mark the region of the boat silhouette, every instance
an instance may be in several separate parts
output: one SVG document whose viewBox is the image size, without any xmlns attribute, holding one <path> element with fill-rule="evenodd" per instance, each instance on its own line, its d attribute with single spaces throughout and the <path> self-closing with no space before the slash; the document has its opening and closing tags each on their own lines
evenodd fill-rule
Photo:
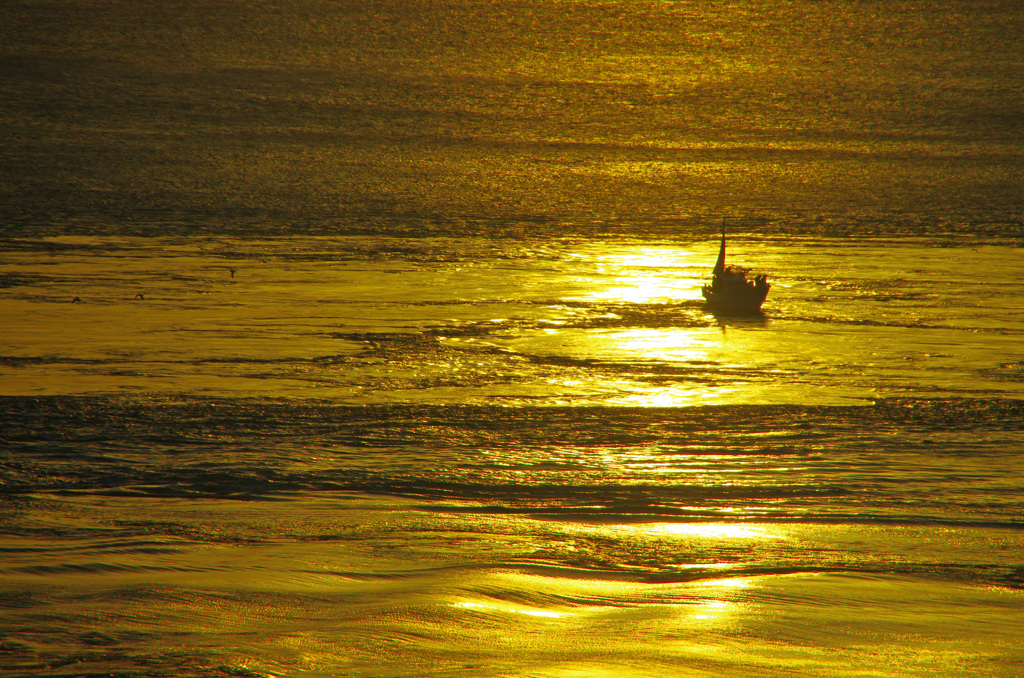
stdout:
<svg viewBox="0 0 1024 678">
<path fill-rule="evenodd" d="M 751 279 L 747 278 L 748 269 L 726 266 L 725 261 L 726 244 L 725 233 L 725 223 L 723 219 L 721 238 L 721 244 L 711 283 L 702 287 L 702 292 L 708 308 L 712 313 L 731 315 L 745 315 L 758 314 L 771 286 L 764 275 L 759 275 Z"/>
</svg>

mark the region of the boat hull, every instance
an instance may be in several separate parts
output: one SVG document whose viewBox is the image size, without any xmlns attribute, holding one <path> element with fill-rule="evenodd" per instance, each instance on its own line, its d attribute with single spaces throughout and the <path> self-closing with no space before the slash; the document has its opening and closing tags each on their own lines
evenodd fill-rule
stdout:
<svg viewBox="0 0 1024 678">
<path fill-rule="evenodd" d="M 715 292 L 707 284 L 702 290 L 708 309 L 715 313 L 738 315 L 745 315 L 758 314 L 771 286 L 766 284 L 755 286 L 750 285 L 736 286 L 732 289 Z"/>
</svg>

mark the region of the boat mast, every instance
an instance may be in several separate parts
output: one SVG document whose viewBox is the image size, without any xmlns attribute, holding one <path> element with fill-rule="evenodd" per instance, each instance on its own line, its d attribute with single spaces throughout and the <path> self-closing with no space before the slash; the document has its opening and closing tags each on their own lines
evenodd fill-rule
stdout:
<svg viewBox="0 0 1024 678">
<path fill-rule="evenodd" d="M 721 245 L 716 264 L 713 270 L 713 276 L 719 276 L 724 272 L 725 264 L 725 219 L 724 216 L 722 222 Z"/>
</svg>

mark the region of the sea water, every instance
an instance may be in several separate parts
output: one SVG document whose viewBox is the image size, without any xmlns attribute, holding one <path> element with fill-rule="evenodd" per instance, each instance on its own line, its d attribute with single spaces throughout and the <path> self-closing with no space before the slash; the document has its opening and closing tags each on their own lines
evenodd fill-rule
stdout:
<svg viewBox="0 0 1024 678">
<path fill-rule="evenodd" d="M 1024 672 L 1024 283 L 1021 276 L 1024 65 L 1018 43 L 1024 18 L 1014 3 L 539 2 L 39 3 L 4 5 L 0 168 L 0 667 L 13 676 L 1016 676 Z M 729 262 L 767 274 L 772 285 L 762 316 L 715 317 L 701 303 L 725 223 Z"/>
</svg>

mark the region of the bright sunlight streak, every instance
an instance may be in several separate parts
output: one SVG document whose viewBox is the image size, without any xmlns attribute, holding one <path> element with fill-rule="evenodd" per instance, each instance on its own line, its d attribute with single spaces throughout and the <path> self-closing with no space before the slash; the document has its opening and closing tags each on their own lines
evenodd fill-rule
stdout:
<svg viewBox="0 0 1024 678">
<path fill-rule="evenodd" d="M 628 253 L 618 252 L 603 252 L 587 253 L 582 256 L 593 259 L 593 267 L 600 276 L 593 280 L 594 291 L 588 295 L 590 299 L 628 303 L 664 303 L 700 299 L 701 276 L 706 263 L 693 252 L 672 247 L 632 247 Z"/>
<path fill-rule="evenodd" d="M 644 526 L 646 530 L 653 534 L 687 536 L 702 538 L 735 539 L 781 539 L 783 535 L 763 525 L 748 525 L 729 523 L 701 522 L 703 523 L 662 523 Z"/>
</svg>

